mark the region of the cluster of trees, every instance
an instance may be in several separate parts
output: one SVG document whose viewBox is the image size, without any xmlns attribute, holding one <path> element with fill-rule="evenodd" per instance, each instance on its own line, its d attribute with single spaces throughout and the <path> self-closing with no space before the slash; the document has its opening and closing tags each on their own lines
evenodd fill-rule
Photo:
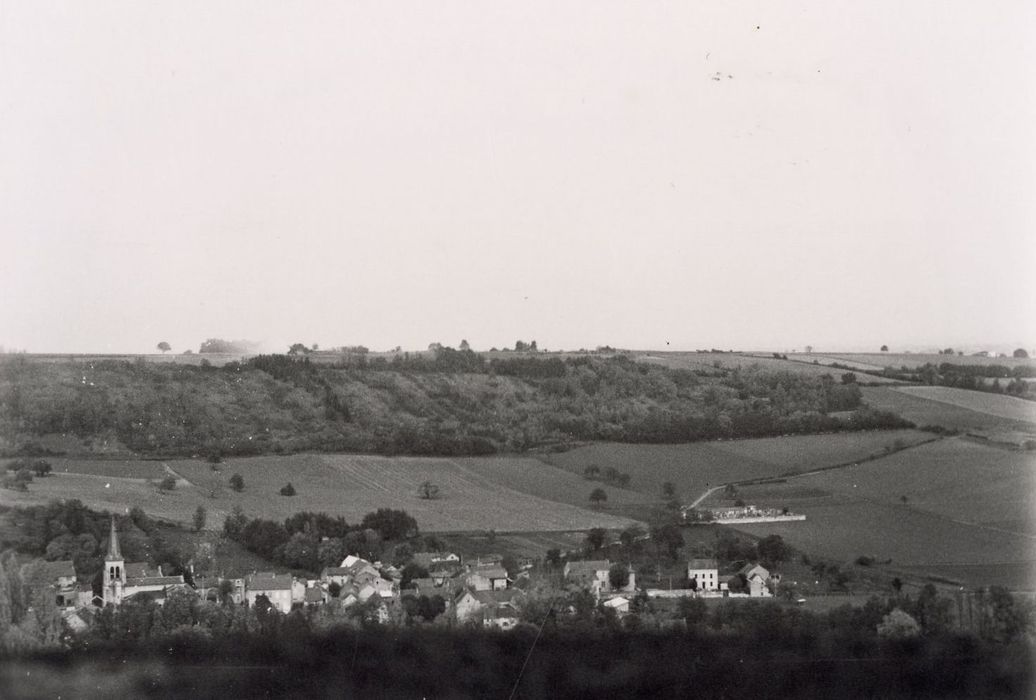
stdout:
<svg viewBox="0 0 1036 700">
<path fill-rule="evenodd" d="M 107 550 L 111 514 L 90 509 L 76 498 L 65 501 L 56 501 L 43 505 L 4 509 L 4 514 L 12 526 L 10 532 L 5 535 L 3 545 L 24 556 L 40 558 L 47 561 L 72 560 L 81 582 L 91 584 L 96 592 L 100 592 L 104 556 Z M 137 506 L 129 511 L 129 517 L 117 519 L 120 544 L 123 555 L 128 561 L 147 561 L 156 566 L 160 565 L 172 575 L 182 574 L 189 576 L 188 562 L 191 554 L 182 550 L 163 534 L 161 528 Z M 200 516 L 204 528 L 204 513 L 195 512 L 195 522 Z"/>
<path fill-rule="evenodd" d="M 332 517 L 325 513 L 299 512 L 282 522 L 256 518 L 250 520 L 239 507 L 235 507 L 223 523 L 223 533 L 246 549 L 268 560 L 289 568 L 318 573 L 322 568 L 337 566 L 348 555 L 355 555 L 373 561 L 379 560 L 391 546 L 418 536 L 418 528 L 415 519 L 404 511 L 384 508 L 366 515 L 359 525 L 350 525 L 340 516 Z"/>
<path fill-rule="evenodd" d="M 980 365 L 964 365 L 943 362 L 939 364 L 927 363 L 915 368 L 904 366 L 897 368 L 889 367 L 882 370 L 882 375 L 891 378 L 937 386 L 945 386 L 971 390 L 1005 394 L 1028 399 L 1036 399 L 1036 383 L 1023 380 L 1036 378 L 1036 366 L 1021 365 L 1011 368 L 998 364 Z M 987 382 L 988 379 L 995 379 L 992 383 Z M 1007 380 L 1003 385 L 1000 380 Z"/>
<path fill-rule="evenodd" d="M 597 464 L 592 464 L 583 469 L 584 478 L 591 480 L 598 480 L 603 481 L 608 484 L 623 488 L 629 487 L 631 477 L 629 473 L 622 472 L 613 467 L 606 467 L 602 470 Z"/>
<path fill-rule="evenodd" d="M 700 440 L 909 426 L 894 415 L 865 409 L 857 383 L 754 368 L 723 370 L 718 378 L 635 362 L 624 356 L 486 358 L 471 351 L 444 348 L 430 356 L 400 356 L 368 362 L 363 356 L 331 365 L 313 363 L 309 356 L 263 355 L 217 367 L 109 361 L 91 364 L 88 381 L 83 383 L 83 368 L 75 363 L 33 363 L 17 357 L 0 364 L 0 433 L 9 436 L 8 451 L 21 449 L 49 432 L 78 436 L 88 449 L 95 444 L 122 446 L 140 454 L 169 455 L 217 454 L 238 456 L 311 450 L 454 456 L 525 450 L 537 446 L 587 440 L 664 443 Z"/>
<path fill-rule="evenodd" d="M 46 477 L 52 472 L 52 466 L 49 461 L 37 458 L 21 457 L 11 460 L 6 466 L 6 473 L 2 482 L 2 487 L 9 490 L 26 491 L 29 483 L 33 481 L 34 477 Z"/>
</svg>

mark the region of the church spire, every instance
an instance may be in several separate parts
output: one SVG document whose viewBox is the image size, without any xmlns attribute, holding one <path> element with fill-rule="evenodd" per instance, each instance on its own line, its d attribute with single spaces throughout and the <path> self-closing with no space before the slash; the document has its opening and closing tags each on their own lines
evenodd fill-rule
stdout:
<svg viewBox="0 0 1036 700">
<path fill-rule="evenodd" d="M 110 533 L 108 545 L 108 552 L 106 558 L 107 561 L 115 561 L 122 560 L 115 523 L 114 514 L 111 518 L 110 529 Z"/>
</svg>

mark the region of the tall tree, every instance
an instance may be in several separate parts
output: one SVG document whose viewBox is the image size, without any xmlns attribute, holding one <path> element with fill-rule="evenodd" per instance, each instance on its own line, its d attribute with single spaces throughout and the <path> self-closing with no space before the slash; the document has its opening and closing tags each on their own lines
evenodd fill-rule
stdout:
<svg viewBox="0 0 1036 700">
<path fill-rule="evenodd" d="M 157 344 L 157 349 L 164 353 L 165 353 L 171 350 L 171 345 L 166 341 L 162 341 Z"/>
<path fill-rule="evenodd" d="M 606 492 L 601 488 L 596 488 L 590 493 L 589 499 L 595 507 L 599 507 L 602 503 L 607 501 L 608 497 Z"/>
</svg>

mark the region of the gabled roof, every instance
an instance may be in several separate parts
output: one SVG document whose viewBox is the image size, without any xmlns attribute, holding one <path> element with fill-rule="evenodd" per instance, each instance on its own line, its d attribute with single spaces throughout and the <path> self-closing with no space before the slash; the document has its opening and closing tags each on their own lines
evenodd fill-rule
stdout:
<svg viewBox="0 0 1036 700">
<path fill-rule="evenodd" d="M 246 579 L 246 588 L 251 591 L 284 590 L 290 590 L 292 586 L 292 576 L 289 574 L 277 574 L 270 572 L 262 572 L 250 575 Z"/>
<path fill-rule="evenodd" d="M 151 576 L 147 577 L 128 578 L 126 582 L 126 587 L 163 586 L 177 584 L 183 584 L 184 580 L 182 576 Z"/>
<path fill-rule="evenodd" d="M 124 570 L 126 578 L 140 578 L 152 576 L 163 576 L 161 566 L 156 567 L 152 567 L 146 562 L 128 562 L 124 564 Z"/>
<path fill-rule="evenodd" d="M 566 564 L 566 571 L 568 575 L 577 576 L 595 576 L 598 571 L 607 571 L 611 568 L 612 564 L 609 560 L 589 560 L 587 561 L 571 561 Z"/>
<path fill-rule="evenodd" d="M 769 578 L 769 571 L 760 565 L 749 563 L 739 569 L 737 573 L 743 574 L 747 577 L 753 572 L 764 578 Z"/>
<path fill-rule="evenodd" d="M 490 579 L 507 578 L 507 572 L 503 567 L 497 566 L 477 566 L 471 573 L 480 575 Z"/>
<path fill-rule="evenodd" d="M 690 559 L 686 567 L 690 570 L 697 570 L 718 569 L 718 563 L 716 559 L 710 558 L 706 558 L 702 559 Z"/>
<path fill-rule="evenodd" d="M 315 587 L 305 588 L 305 597 L 304 595 L 305 602 L 309 603 L 322 602 L 323 600 L 323 591 L 320 589 Z"/>
<path fill-rule="evenodd" d="M 513 602 L 517 598 L 522 597 L 525 593 L 516 589 L 506 589 L 495 591 L 477 591 L 473 592 L 474 597 L 482 604 L 492 606 Z"/>
<path fill-rule="evenodd" d="M 351 571 L 348 567 L 325 567 L 320 575 L 325 576 L 340 576 L 349 575 Z"/>
</svg>

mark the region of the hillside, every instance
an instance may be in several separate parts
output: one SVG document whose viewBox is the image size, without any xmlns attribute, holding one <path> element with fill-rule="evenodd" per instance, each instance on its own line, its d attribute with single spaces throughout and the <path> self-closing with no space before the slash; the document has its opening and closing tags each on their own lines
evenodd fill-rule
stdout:
<svg viewBox="0 0 1036 700">
<path fill-rule="evenodd" d="M 432 355 L 323 364 L 286 356 L 261 356 L 219 367 L 139 361 L 35 361 L 28 356 L 0 360 L 0 451 L 69 454 L 178 456 L 279 454 L 309 451 L 456 456 L 526 451 L 531 448 L 590 440 L 657 443 L 901 426 L 894 418 L 856 410 L 861 407 L 861 389 L 825 374 L 815 376 L 752 367 L 718 371 L 675 369 L 635 362 L 626 357 L 519 357 L 487 360 L 483 355 L 448 350 Z"/>
</svg>

